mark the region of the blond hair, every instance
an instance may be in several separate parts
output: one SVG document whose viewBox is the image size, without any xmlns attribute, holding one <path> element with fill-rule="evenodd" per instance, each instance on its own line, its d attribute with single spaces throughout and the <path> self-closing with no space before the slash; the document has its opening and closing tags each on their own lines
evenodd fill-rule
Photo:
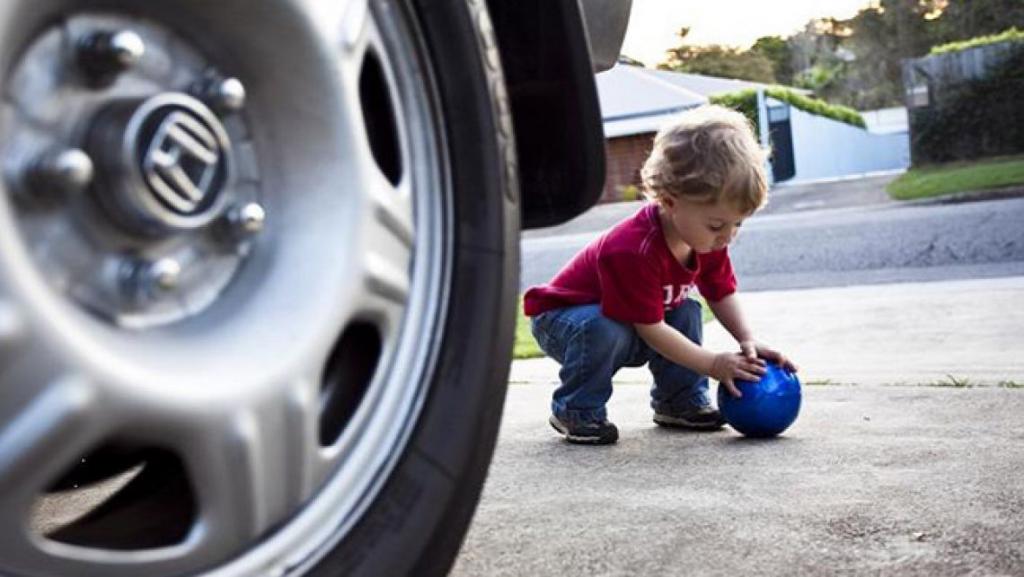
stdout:
<svg viewBox="0 0 1024 577">
<path fill-rule="evenodd" d="M 748 119 L 739 112 L 716 105 L 705 105 L 682 113 L 657 133 L 652 150 L 641 171 L 644 194 L 648 199 L 660 202 L 666 195 L 712 205 L 723 201 L 745 214 L 753 213 L 767 201 L 767 180 L 764 169 L 767 152 L 760 147 Z"/>
</svg>

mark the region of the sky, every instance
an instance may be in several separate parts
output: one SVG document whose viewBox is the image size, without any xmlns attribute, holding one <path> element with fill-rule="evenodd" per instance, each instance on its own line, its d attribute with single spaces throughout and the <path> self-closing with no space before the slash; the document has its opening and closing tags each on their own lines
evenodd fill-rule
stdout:
<svg viewBox="0 0 1024 577">
<path fill-rule="evenodd" d="M 720 44 L 748 48 L 758 37 L 771 35 L 788 36 L 801 30 L 811 18 L 830 16 L 838 18 L 849 18 L 869 4 L 870 0 L 633 0 L 632 11 L 622 53 L 637 59 L 652 67 L 664 60 L 664 51 L 680 44 L 676 34 L 683 26 L 692 28 L 687 39 L 690 44 Z"/>
</svg>

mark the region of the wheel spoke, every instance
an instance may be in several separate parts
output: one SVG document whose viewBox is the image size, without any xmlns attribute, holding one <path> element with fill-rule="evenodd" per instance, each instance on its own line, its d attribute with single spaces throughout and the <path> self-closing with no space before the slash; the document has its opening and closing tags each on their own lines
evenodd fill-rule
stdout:
<svg viewBox="0 0 1024 577">
<path fill-rule="evenodd" d="M 0 430 L 0 523 L 11 529 L 28 527 L 34 504 L 39 495 L 100 438 L 101 432 L 93 416 L 99 412 L 94 388 L 86 382 L 71 378 L 65 378 L 46 388 Z M 20 563 L 34 563 L 41 554 L 29 534 L 13 530 L 0 543 L 0 558 Z"/>
<path fill-rule="evenodd" d="M 303 380 L 280 390 L 280 399 L 237 411 L 225 418 L 212 419 L 184 444 L 186 461 L 198 495 L 201 522 L 207 527 L 206 538 L 224 544 L 249 542 L 280 521 L 312 494 L 316 475 L 315 400 L 311 394 L 312 384 Z"/>
<path fill-rule="evenodd" d="M 411 284 L 411 267 L 414 251 L 413 209 L 410 199 L 391 183 L 377 170 L 370 170 L 370 198 L 367 217 L 363 221 L 365 227 L 362 232 L 366 249 L 364 254 L 365 278 L 364 288 L 368 300 L 363 304 L 374 311 L 387 313 L 391 326 L 396 326 L 408 302 Z"/>
<path fill-rule="evenodd" d="M 410 281 L 409 268 L 414 252 L 415 234 L 412 202 L 406 191 L 392 185 L 379 171 L 371 170 L 371 206 L 366 228 L 368 273 L 369 286 L 378 294 L 388 297 L 400 304 L 407 300 Z"/>
<path fill-rule="evenodd" d="M 412 249 L 414 240 L 413 212 L 408 192 L 400 188 L 391 187 L 389 183 L 379 182 L 373 188 L 374 214 L 375 220 L 388 231 L 391 235 L 408 249 Z"/>
<path fill-rule="evenodd" d="M 40 491 L 59 474 L 62 468 L 85 450 L 88 442 L 97 436 L 90 414 L 97 412 L 95 395 L 92 386 L 74 379 L 67 379 L 49 387 L 34 399 L 0 433 L 0 501 L 8 505 L 0 508 L 5 512 L 18 509 L 8 499 L 15 495 Z"/>
<path fill-rule="evenodd" d="M 354 50 L 360 46 L 365 40 L 365 33 L 369 20 L 369 0 L 349 0 L 344 10 L 342 22 L 342 39 L 347 49 Z"/>
<path fill-rule="evenodd" d="M 350 56 L 361 56 L 366 46 L 366 31 L 371 21 L 369 0 L 340 0 L 329 2 L 314 0 L 302 0 L 298 5 L 306 14 L 310 22 L 329 44 L 343 47 Z"/>
<path fill-rule="evenodd" d="M 370 254 L 367 259 L 367 285 L 371 292 L 397 305 L 404 305 L 409 295 L 409 280 L 407 272 L 396 266 L 392 263 L 376 255 Z"/>
</svg>

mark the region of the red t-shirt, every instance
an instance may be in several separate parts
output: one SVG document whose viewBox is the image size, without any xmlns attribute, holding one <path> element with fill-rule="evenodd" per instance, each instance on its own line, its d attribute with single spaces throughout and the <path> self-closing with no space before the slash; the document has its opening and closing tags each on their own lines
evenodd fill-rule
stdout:
<svg viewBox="0 0 1024 577">
<path fill-rule="evenodd" d="M 670 250 L 663 234 L 656 204 L 650 202 L 632 216 L 622 221 L 581 250 L 548 284 L 529 288 L 524 297 L 524 311 L 527 316 L 534 316 L 553 309 L 585 304 L 600 303 L 603 316 L 625 323 L 655 324 L 664 320 L 664 312 L 680 305 L 694 284 L 708 301 L 718 301 L 736 291 L 737 284 L 726 248 L 704 254 L 693 252 L 686 266 L 677 261 Z"/>
</svg>

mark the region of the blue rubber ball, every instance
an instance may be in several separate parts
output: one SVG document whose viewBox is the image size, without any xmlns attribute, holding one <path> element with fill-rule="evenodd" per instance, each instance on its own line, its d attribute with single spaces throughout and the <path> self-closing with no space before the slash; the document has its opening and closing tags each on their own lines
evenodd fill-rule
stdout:
<svg viewBox="0 0 1024 577">
<path fill-rule="evenodd" d="M 790 426 L 798 416 L 802 396 L 800 383 L 796 375 L 769 361 L 766 374 L 757 382 L 736 380 L 735 384 L 742 394 L 742 398 L 736 398 L 729 394 L 724 386 L 719 385 L 717 398 L 720 411 L 729 425 L 747 437 L 772 437 L 778 435 Z"/>
</svg>

